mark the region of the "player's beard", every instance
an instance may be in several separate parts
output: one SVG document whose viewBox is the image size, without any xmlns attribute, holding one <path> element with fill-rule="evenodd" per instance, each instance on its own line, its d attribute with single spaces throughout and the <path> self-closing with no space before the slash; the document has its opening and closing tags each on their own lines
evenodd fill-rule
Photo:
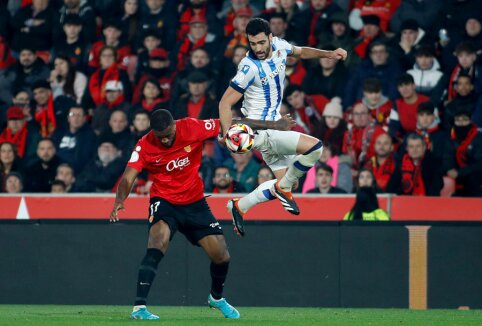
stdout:
<svg viewBox="0 0 482 326">
<path fill-rule="evenodd" d="M 268 58 L 270 52 L 271 46 L 271 42 L 268 40 L 269 43 L 267 49 L 261 53 L 264 54 L 264 58 L 260 58 L 258 54 L 249 46 L 251 52 L 255 55 L 258 60 L 264 60 Z"/>
</svg>

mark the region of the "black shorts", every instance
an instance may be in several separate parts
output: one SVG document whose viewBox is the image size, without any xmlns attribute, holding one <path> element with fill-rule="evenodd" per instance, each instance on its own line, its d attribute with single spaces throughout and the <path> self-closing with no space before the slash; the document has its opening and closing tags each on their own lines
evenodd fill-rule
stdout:
<svg viewBox="0 0 482 326">
<path fill-rule="evenodd" d="M 158 197 L 150 198 L 149 215 L 149 228 L 156 223 L 161 220 L 167 223 L 171 231 L 170 240 L 178 229 L 193 245 L 199 246 L 198 241 L 208 235 L 214 235 L 223 234 L 222 228 L 213 215 L 204 197 L 203 198 L 191 204 L 181 205 L 172 204 L 164 199 Z"/>
</svg>

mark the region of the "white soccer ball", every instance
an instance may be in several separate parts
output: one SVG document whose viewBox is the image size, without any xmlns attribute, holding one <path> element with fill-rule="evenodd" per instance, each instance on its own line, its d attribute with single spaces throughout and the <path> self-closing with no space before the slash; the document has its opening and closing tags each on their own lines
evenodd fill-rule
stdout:
<svg viewBox="0 0 482 326">
<path fill-rule="evenodd" d="M 231 126 L 228 131 L 226 137 L 226 146 L 231 152 L 236 153 L 242 154 L 247 152 L 251 150 L 253 146 L 254 140 L 254 133 L 252 129 L 247 125 L 240 123 Z"/>
</svg>

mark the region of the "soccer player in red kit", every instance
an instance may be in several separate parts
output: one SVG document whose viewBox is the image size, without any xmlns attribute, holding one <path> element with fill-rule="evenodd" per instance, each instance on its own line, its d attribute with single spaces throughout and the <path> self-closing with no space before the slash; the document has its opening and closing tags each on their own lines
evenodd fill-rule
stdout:
<svg viewBox="0 0 482 326">
<path fill-rule="evenodd" d="M 211 260 L 210 270 L 212 281 L 208 302 L 210 307 L 219 309 L 226 318 L 240 318 L 240 313 L 222 297 L 224 283 L 227 275 L 230 257 L 221 226 L 212 214 L 203 194 L 204 187 L 198 172 L 201 162 L 203 141 L 209 138 L 217 137 L 219 133 L 219 120 L 201 120 L 186 118 L 175 121 L 168 110 L 158 110 L 153 112 L 150 120 L 152 130 L 138 141 L 117 188 L 115 204 L 110 216 L 110 222 L 118 222 L 118 212 L 124 209 L 124 203 L 130 192 L 137 176 L 143 169 L 147 169 L 154 179 L 150 193 L 149 224 L 149 236 L 147 250 L 139 268 L 137 286 L 137 294 L 131 318 L 154 320 L 160 318 L 146 309 L 146 300 L 160 261 L 167 251 L 169 243 L 176 231 L 182 232 L 193 245 L 202 247 Z"/>
</svg>

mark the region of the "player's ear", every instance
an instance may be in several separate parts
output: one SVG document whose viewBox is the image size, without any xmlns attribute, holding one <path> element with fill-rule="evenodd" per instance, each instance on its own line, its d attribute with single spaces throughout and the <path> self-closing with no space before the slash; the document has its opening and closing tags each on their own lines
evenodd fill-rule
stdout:
<svg viewBox="0 0 482 326">
<path fill-rule="evenodd" d="M 271 32 L 268 36 L 270 43 L 272 41 L 273 35 Z"/>
</svg>

